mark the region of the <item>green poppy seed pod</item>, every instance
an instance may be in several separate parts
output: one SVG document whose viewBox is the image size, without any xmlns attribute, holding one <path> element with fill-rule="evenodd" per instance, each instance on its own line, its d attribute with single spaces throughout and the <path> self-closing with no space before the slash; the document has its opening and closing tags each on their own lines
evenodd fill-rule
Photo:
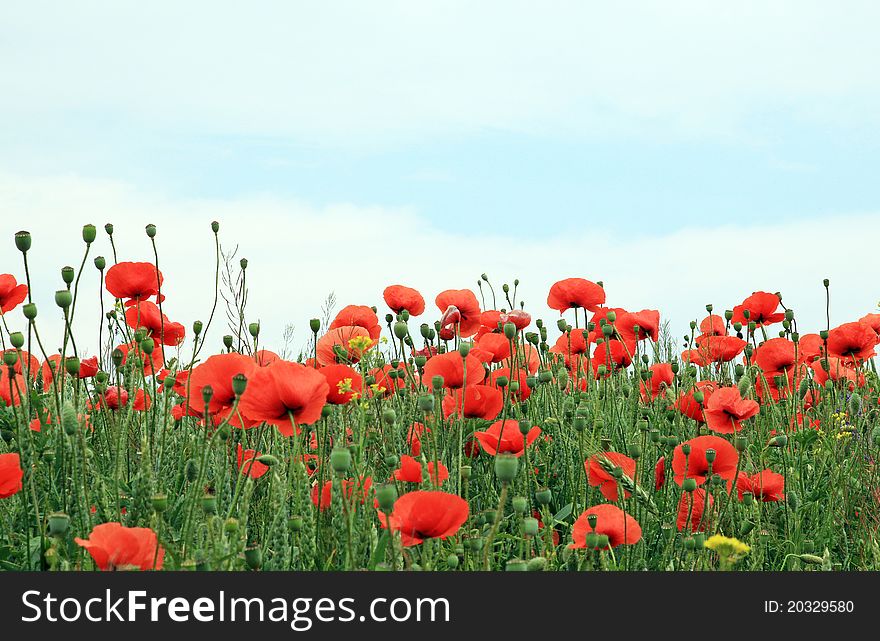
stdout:
<svg viewBox="0 0 880 641">
<path fill-rule="evenodd" d="M 215 495 L 210 494 L 206 494 L 201 498 L 200 502 L 202 510 L 207 514 L 212 514 L 216 513 L 217 507 L 217 499 Z"/>
<path fill-rule="evenodd" d="M 680 368 L 679 364 L 678 362 L 674 362 L 670 364 L 670 366 L 671 370 L 674 375 L 678 373 Z"/>
<path fill-rule="evenodd" d="M 704 400 L 704 393 L 700 390 L 695 390 L 693 394 L 694 401 L 698 403 L 698 404 L 702 404 Z"/>
<path fill-rule="evenodd" d="M 84 242 L 88 245 L 95 241 L 97 232 L 95 225 L 91 224 L 85 224 L 82 229 L 82 238 Z"/>
<path fill-rule="evenodd" d="M 204 406 L 207 407 L 210 403 L 213 396 L 213 389 L 211 385 L 205 385 L 202 389 L 202 398 Z"/>
<path fill-rule="evenodd" d="M 681 447 L 681 451 L 685 456 L 689 456 L 689 455 L 691 451 L 691 445 L 688 443 L 684 443 Z"/>
<path fill-rule="evenodd" d="M 830 284 L 830 280 L 826 278 L 824 279 L 823 280 L 823 286 L 826 288 L 828 288 Z"/>
<path fill-rule="evenodd" d="M 248 261 L 245 257 L 240 260 L 240 267 L 242 271 L 246 270 L 248 266 Z"/>
<path fill-rule="evenodd" d="M 219 231 L 220 226 L 218 221 L 212 221 L 211 224 L 211 229 L 213 233 L 217 234 Z"/>
<path fill-rule="evenodd" d="M 408 330 L 406 323 L 401 321 L 399 321 L 394 323 L 393 327 L 393 331 L 396 338 L 401 340 L 407 336 Z"/>
<path fill-rule="evenodd" d="M 829 335 L 829 331 L 827 330 L 821 330 L 819 333 L 820 337 L 823 341 L 827 341 Z"/>
<path fill-rule="evenodd" d="M 218 430 L 217 434 L 220 439 L 224 442 L 228 441 L 231 436 L 231 428 L 228 423 L 224 423 Z"/>
<path fill-rule="evenodd" d="M 155 343 L 152 338 L 144 338 L 140 343 L 140 348 L 144 353 L 148 355 L 153 352 L 155 347 Z"/>
<path fill-rule="evenodd" d="M 509 322 L 504 324 L 503 330 L 505 337 L 509 340 L 513 340 L 516 335 L 516 324 Z"/>
<path fill-rule="evenodd" d="M 862 400 L 860 396 L 854 393 L 850 397 L 848 405 L 849 413 L 854 416 L 860 415 L 862 408 Z"/>
<path fill-rule="evenodd" d="M 531 537 L 537 536 L 539 529 L 539 521 L 533 517 L 525 517 L 522 523 L 523 535 Z"/>
<path fill-rule="evenodd" d="M 640 458 L 642 451 L 641 446 L 637 443 L 632 443 L 628 449 L 628 453 L 631 458 L 637 460 Z"/>
<path fill-rule="evenodd" d="M 712 448 L 705 449 L 705 457 L 706 461 L 710 464 L 715 461 L 717 455 L 716 451 Z"/>
<path fill-rule="evenodd" d="M 379 504 L 379 508 L 386 513 L 390 513 L 398 497 L 397 489 L 393 483 L 388 483 L 379 486 L 376 491 L 376 497 Z"/>
<path fill-rule="evenodd" d="M 553 376 L 552 372 L 549 370 L 541 370 L 538 374 L 538 382 L 545 384 L 551 381 Z"/>
<path fill-rule="evenodd" d="M 786 435 L 781 434 L 775 436 L 771 438 L 768 444 L 771 447 L 784 447 L 787 445 L 788 439 Z"/>
<path fill-rule="evenodd" d="M 62 279 L 66 285 L 70 285 L 73 281 L 75 277 L 75 271 L 73 267 L 69 266 L 66 266 L 61 269 L 61 273 Z"/>
<path fill-rule="evenodd" d="M 590 513 L 587 517 L 588 524 L 592 530 L 595 530 L 598 522 L 598 515 L 594 513 Z"/>
<path fill-rule="evenodd" d="M 158 513 L 162 513 L 166 511 L 168 507 L 168 496 L 165 494 L 156 494 L 151 497 L 151 505 L 154 512 Z"/>
<path fill-rule="evenodd" d="M 381 417 L 384 424 L 389 425 L 393 425 L 396 420 L 396 411 L 392 408 L 387 408 L 382 411 Z"/>
<path fill-rule="evenodd" d="M 524 514 L 528 509 L 528 501 L 526 497 L 521 496 L 517 496 L 512 499 L 512 505 L 515 512 L 520 514 Z"/>
<path fill-rule="evenodd" d="M 261 547 L 253 546 L 255 547 L 250 547 L 245 550 L 244 555 L 247 567 L 251 570 L 260 570 L 263 563 L 263 555 Z"/>
<path fill-rule="evenodd" d="M 682 486 L 683 490 L 690 493 L 696 491 L 697 485 L 695 478 L 687 478 L 683 480 Z"/>
<path fill-rule="evenodd" d="M 504 376 L 498 376 L 495 380 L 496 385 L 500 388 L 504 388 L 508 385 L 509 381 L 508 377 Z"/>
<path fill-rule="evenodd" d="M 608 370 L 607 369 L 606 365 L 602 364 L 600 364 L 597 368 L 597 375 L 601 378 L 606 376 Z"/>
<path fill-rule="evenodd" d="M 292 532 L 298 532 L 302 530 L 304 524 L 304 520 L 302 516 L 298 515 L 294 515 L 288 519 L 288 526 Z"/>
<path fill-rule="evenodd" d="M 348 448 L 337 446 L 332 449 L 330 456 L 330 460 L 331 466 L 336 473 L 343 473 L 349 470 L 351 466 L 352 458 L 351 452 Z"/>
<path fill-rule="evenodd" d="M 414 359 L 414 364 L 420 369 L 424 368 L 425 364 L 426 366 L 427 358 L 424 356 L 419 355 L 421 356 L 416 356 Z"/>
<path fill-rule="evenodd" d="M 406 323 L 410 318 L 410 314 L 408 310 L 405 309 L 401 310 L 401 311 L 399 316 L 400 320 Z M 376 311 L 376 307 L 373 307 L 374 312 Z"/>
<path fill-rule="evenodd" d="M 692 319 L 689 324 L 691 330 L 695 330 L 697 326 L 697 322 L 693 320 Z"/>
<path fill-rule="evenodd" d="M 612 336 L 614 332 L 614 327 L 607 323 L 606 324 L 602 326 L 602 332 L 603 336 L 608 337 Z"/>
<path fill-rule="evenodd" d="M 55 295 L 55 299 L 56 305 L 60 308 L 64 309 L 68 309 L 72 303 L 72 294 L 69 290 L 65 289 L 56 291 Z"/>
<path fill-rule="evenodd" d="M 577 432 L 581 432 L 585 429 L 587 425 L 587 421 L 584 417 L 576 416 L 573 421 L 573 427 Z"/>
<path fill-rule="evenodd" d="M 108 236 L 112 237 L 112 236 L 114 232 L 114 225 L 111 223 L 106 223 L 104 227 L 105 232 Z"/>
<path fill-rule="evenodd" d="M 80 367 L 80 360 L 76 357 L 67 357 L 65 360 L 65 369 L 67 373 L 73 376 L 78 375 Z"/>
<path fill-rule="evenodd" d="M 462 480 L 468 480 L 471 476 L 472 470 L 471 466 L 460 466 L 460 476 Z"/>
<path fill-rule="evenodd" d="M 48 530 L 50 535 L 56 537 L 61 537 L 65 535 L 69 529 L 70 517 L 64 513 L 53 513 L 48 516 Z"/>
<path fill-rule="evenodd" d="M 145 228 L 146 233 L 149 238 L 155 238 L 157 231 L 156 225 L 154 224 L 148 224 Z"/>
<path fill-rule="evenodd" d="M 233 344 L 233 336 L 229 335 L 224 335 L 222 339 L 223 344 L 226 349 L 231 349 L 231 348 Z"/>
<path fill-rule="evenodd" d="M 538 489 L 535 494 L 535 497 L 538 504 L 543 505 L 547 505 L 551 502 L 552 498 L 552 491 L 548 488 L 544 487 Z"/>
<path fill-rule="evenodd" d="M 526 560 L 521 559 L 512 559 L 507 561 L 505 565 L 505 571 L 521 571 L 525 572 L 528 568 Z"/>
<path fill-rule="evenodd" d="M 655 445 L 659 443 L 661 438 L 660 430 L 655 428 L 650 430 L 650 441 Z"/>
<path fill-rule="evenodd" d="M 184 468 L 185 477 L 188 482 L 194 482 L 197 480 L 199 472 L 199 465 L 195 459 L 190 458 L 186 462 Z"/>
<path fill-rule="evenodd" d="M 253 338 L 257 338 L 259 334 L 260 330 L 260 325 L 258 322 L 254 322 L 248 324 L 248 330 L 250 334 Z"/>
<path fill-rule="evenodd" d="M 10 368 L 14 367 L 18 361 L 18 353 L 13 350 L 8 350 L 3 353 L 3 361 L 4 365 Z M 12 371 L 11 374 L 15 374 Z"/>
<path fill-rule="evenodd" d="M 17 349 L 21 349 L 24 345 L 24 335 L 20 332 L 12 332 L 9 337 L 10 337 L 10 342 L 13 348 Z"/>
<path fill-rule="evenodd" d="M 441 375 L 434 375 L 432 378 L 432 388 L 437 391 L 443 388 L 444 382 L 444 377 Z"/>
<path fill-rule="evenodd" d="M 198 336 L 201 334 L 203 327 L 203 323 L 199 320 L 197 320 L 193 322 L 192 330 L 193 329 L 194 336 Z"/>
<path fill-rule="evenodd" d="M 229 517 L 224 521 L 223 528 L 225 533 L 232 535 L 236 534 L 239 530 L 240 524 L 239 520 L 233 517 Z"/>
<path fill-rule="evenodd" d="M 471 348 L 471 343 L 467 342 L 462 342 L 459 347 L 459 353 L 462 358 L 466 358 L 468 355 Z"/>
<path fill-rule="evenodd" d="M 97 256 L 94 260 L 94 265 L 98 270 L 103 272 L 106 266 L 106 259 L 102 256 Z"/>
<path fill-rule="evenodd" d="M 121 367 L 123 362 L 125 358 L 125 354 L 118 348 L 113 350 L 111 354 L 111 360 L 115 368 Z"/>
<path fill-rule="evenodd" d="M 16 248 L 23 253 L 25 253 L 30 250 L 32 242 L 31 234 L 27 231 L 20 231 L 16 233 L 14 239 Z"/>
<path fill-rule="evenodd" d="M 446 565 L 448 569 L 452 570 L 456 569 L 459 565 L 459 557 L 454 554 L 449 554 L 446 558 Z"/>
<path fill-rule="evenodd" d="M 399 463 L 399 458 L 396 454 L 390 453 L 385 455 L 383 460 L 385 465 L 389 468 L 396 468 Z"/>
<path fill-rule="evenodd" d="M 99 384 L 106 384 L 109 379 L 108 373 L 103 371 L 98 371 L 95 376 L 95 381 Z"/>
<path fill-rule="evenodd" d="M 754 502 L 754 494 L 748 491 L 747 492 L 743 492 L 742 496 L 742 500 L 745 505 L 748 506 L 752 505 Z"/>
<path fill-rule="evenodd" d="M 163 387 L 167 390 L 171 390 L 174 386 L 175 382 L 175 378 L 171 375 L 167 375 L 162 381 Z"/>
<path fill-rule="evenodd" d="M 239 373 L 232 377 L 232 389 L 236 397 L 240 397 L 244 394 L 247 387 L 248 380 L 243 374 Z"/>
<path fill-rule="evenodd" d="M 419 410 L 427 414 L 433 412 L 434 408 L 434 397 L 430 395 L 424 394 L 426 395 L 420 395 L 417 402 Z M 441 382 L 441 388 L 442 386 L 442 380 Z"/>
<path fill-rule="evenodd" d="M 733 323 L 733 327 L 736 332 L 740 332 L 743 326 L 741 322 L 738 321 Z"/>
<path fill-rule="evenodd" d="M 135 341 L 139 343 L 143 341 L 147 338 L 147 328 L 139 328 L 134 332 L 134 337 Z"/>
<path fill-rule="evenodd" d="M 526 383 L 527 387 L 531 390 L 535 388 L 537 386 L 538 382 L 538 381 L 537 377 L 533 375 L 530 375 L 526 377 Z"/>
<path fill-rule="evenodd" d="M 585 539 L 585 544 L 588 549 L 595 549 L 600 547 L 600 537 L 595 531 L 591 531 L 586 534 Z"/>
<path fill-rule="evenodd" d="M 495 456 L 494 467 L 496 477 L 503 483 L 508 483 L 516 478 L 519 468 L 519 459 L 510 454 L 499 454 Z"/>
<path fill-rule="evenodd" d="M 746 436 L 742 435 L 739 435 L 734 438 L 734 444 L 735 448 L 738 452 L 742 452 L 746 450 L 748 444 L 748 440 Z"/>
<path fill-rule="evenodd" d="M 557 326 L 560 332 L 566 332 L 568 326 L 567 322 L 564 318 L 560 318 L 557 322 Z"/>
</svg>

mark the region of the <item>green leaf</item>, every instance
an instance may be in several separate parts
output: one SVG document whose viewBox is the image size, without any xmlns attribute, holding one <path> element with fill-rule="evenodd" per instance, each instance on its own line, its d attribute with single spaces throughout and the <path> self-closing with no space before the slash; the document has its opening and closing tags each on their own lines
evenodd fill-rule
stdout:
<svg viewBox="0 0 880 641">
<path fill-rule="evenodd" d="M 564 523 L 567 518 L 569 517 L 572 512 L 573 508 L 573 503 L 569 503 L 553 516 L 553 521 L 556 523 Z"/>
</svg>

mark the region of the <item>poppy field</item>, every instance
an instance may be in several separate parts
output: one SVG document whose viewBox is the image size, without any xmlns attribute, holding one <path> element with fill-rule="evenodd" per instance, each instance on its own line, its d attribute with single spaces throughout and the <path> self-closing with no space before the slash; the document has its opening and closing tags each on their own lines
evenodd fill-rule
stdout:
<svg viewBox="0 0 880 641">
<path fill-rule="evenodd" d="M 879 379 L 874 358 L 880 339 L 880 314 L 872 311 L 837 326 L 801 327 L 783 295 L 748 284 L 742 300 L 695 302 L 691 326 L 670 331 L 661 310 L 615 308 L 615 293 L 596 276 L 559 277 L 536 312 L 518 301 L 519 280 L 498 284 L 483 273 L 474 287 L 423 295 L 416 283 L 392 283 L 310 321 L 308 348 L 284 357 L 265 344 L 243 301 L 230 319 L 218 307 L 221 265 L 218 223 L 212 223 L 215 304 L 200 320 L 174 318 L 175 301 L 163 294 L 163 275 L 155 225 L 147 225 L 144 242 L 155 261 L 133 263 L 117 252 L 110 224 L 101 240 L 108 257 L 96 256 L 97 228 L 84 226 L 81 265 L 62 268 L 57 284 L 31 282 L 29 260 L 33 238 L 21 231 L 2 253 L 0 292 L 3 361 L 0 367 L 0 568 L 7 570 L 264 570 L 583 571 L 612 570 L 870 570 L 880 568 Z M 85 306 L 100 306 L 102 323 L 86 336 L 73 332 L 73 317 Z M 38 308 L 31 298 L 35 288 L 55 290 L 53 309 Z M 61 335 L 50 335 L 40 326 L 44 316 L 63 320 Z M 825 281 L 826 306 L 831 304 L 831 285 Z M 245 275 L 245 261 L 230 267 Z"/>
</svg>

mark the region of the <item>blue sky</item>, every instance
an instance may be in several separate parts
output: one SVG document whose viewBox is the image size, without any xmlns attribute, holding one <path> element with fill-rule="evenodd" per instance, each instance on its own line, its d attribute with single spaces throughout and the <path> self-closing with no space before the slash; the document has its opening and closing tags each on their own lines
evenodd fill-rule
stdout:
<svg viewBox="0 0 880 641">
<path fill-rule="evenodd" d="M 367 225 L 393 231 L 373 242 L 401 247 L 400 238 L 494 241 L 506 257 L 520 243 L 537 256 L 578 255 L 577 261 L 533 274 L 541 284 L 572 275 L 626 282 L 632 306 L 661 307 L 665 301 L 638 300 L 643 290 L 607 265 L 637 238 L 643 251 L 658 252 L 659 278 L 693 277 L 675 255 L 693 246 L 766 247 L 771 259 L 803 224 L 827 242 L 839 232 L 839 250 L 822 259 L 824 274 L 849 281 L 840 316 L 864 314 L 878 295 L 852 281 L 861 268 L 852 251 L 880 219 L 875 172 L 880 160 L 879 4 L 848 2 L 845 10 L 824 2 L 645 2 L 616 6 L 595 2 L 452 2 L 253 2 L 233 10 L 210 3 L 34 2 L 6 8 L 0 27 L 0 119 L 0 185 L 3 234 L 12 233 L 22 215 L 50 230 L 113 219 L 118 228 L 142 229 L 144 218 L 202 224 L 221 211 L 305 235 L 333 219 L 344 237 Z M 819 318 L 813 281 L 822 277 L 788 264 L 767 283 L 765 258 L 757 254 L 751 273 L 740 263 L 729 283 L 702 282 L 696 300 L 668 303 L 668 315 L 682 325 L 709 298 L 730 307 L 755 289 L 784 290 L 803 296 Z M 493 266 L 488 254 L 474 264 L 450 263 L 439 252 L 430 261 L 443 263 L 449 287 L 472 286 L 472 278 Z M 405 256 L 408 278 L 433 290 L 445 288 L 416 256 Z M 299 294 L 312 309 L 329 287 L 357 295 L 331 276 Z M 364 286 L 377 292 L 391 276 L 378 270 Z M 602 265 L 590 264 L 591 253 L 601 241 L 609 251 Z M 694 262 L 720 262 L 690 248 Z M 796 258 L 810 248 L 788 248 Z"/>
</svg>

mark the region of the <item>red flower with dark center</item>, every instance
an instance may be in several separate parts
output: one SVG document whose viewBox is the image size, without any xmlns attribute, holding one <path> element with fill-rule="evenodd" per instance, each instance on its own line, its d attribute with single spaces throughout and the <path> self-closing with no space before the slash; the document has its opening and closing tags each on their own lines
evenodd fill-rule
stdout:
<svg viewBox="0 0 880 641">
<path fill-rule="evenodd" d="M 736 485 L 739 499 L 742 500 L 744 492 L 751 492 L 757 500 L 765 502 L 776 502 L 785 500 L 784 490 L 785 482 L 785 477 L 768 469 L 766 469 L 758 473 L 750 476 L 746 475 L 740 475 L 737 480 Z"/>
<path fill-rule="evenodd" d="M 591 346 L 595 341 L 596 336 L 587 330 L 581 329 L 574 329 L 569 333 L 563 333 L 557 340 L 553 347 L 550 348 L 550 352 L 563 355 L 566 366 L 572 367 L 573 357 L 586 354 Z"/>
<path fill-rule="evenodd" d="M 635 477 L 636 465 L 635 460 L 623 454 L 611 451 L 607 451 L 590 457 L 585 463 L 585 467 L 588 474 L 588 481 L 591 486 L 598 487 L 605 498 L 611 501 L 617 501 L 619 496 L 617 479 L 602 466 L 603 459 L 615 467 L 621 468 L 624 475 L 631 479 Z M 624 499 L 632 495 L 630 491 L 623 490 Z"/>
<path fill-rule="evenodd" d="M 381 512 L 377 512 L 383 527 L 389 527 L 393 531 L 399 532 L 402 545 L 406 547 L 417 545 L 430 538 L 445 539 L 457 533 L 469 516 L 469 506 L 465 500 L 456 495 L 438 491 L 414 491 L 401 496 L 395 503 L 392 513 L 387 516 Z"/>
<path fill-rule="evenodd" d="M 648 403 L 656 398 L 665 390 L 671 388 L 674 380 L 674 375 L 671 364 L 667 363 L 658 363 L 651 366 L 648 370 L 651 374 L 647 381 L 640 384 L 641 396 L 643 402 Z"/>
<path fill-rule="evenodd" d="M 858 322 L 868 325 L 874 332 L 876 336 L 877 343 L 880 344 L 880 314 L 876 313 L 871 313 L 860 318 Z"/>
<path fill-rule="evenodd" d="M 358 496 L 361 504 L 365 504 L 370 492 L 372 485 L 372 477 L 366 477 L 355 480 L 347 479 L 340 480 L 344 500 L 350 501 L 355 492 L 358 492 Z M 311 491 L 311 497 L 313 504 L 322 511 L 330 507 L 332 499 L 333 481 L 328 479 L 324 484 L 320 492 L 320 498 L 317 484 L 313 485 Z"/>
<path fill-rule="evenodd" d="M 760 408 L 756 401 L 741 398 L 738 387 L 726 387 L 717 390 L 705 401 L 705 411 L 706 423 L 709 429 L 717 433 L 728 434 L 740 431 L 742 427 L 742 422 L 757 415 Z"/>
<path fill-rule="evenodd" d="M 75 543 L 87 550 L 101 571 L 137 569 L 144 571 L 163 568 L 164 550 L 159 544 L 156 533 L 149 528 L 135 527 L 130 528 L 114 522 L 97 525 L 92 530 L 88 539 L 74 538 Z"/>
<path fill-rule="evenodd" d="M 425 301 L 421 294 L 416 290 L 402 285 L 392 285 L 385 288 L 383 296 L 386 303 L 394 312 L 398 314 L 404 310 L 408 311 L 411 316 L 418 316 L 425 312 Z"/>
<path fill-rule="evenodd" d="M 302 364 L 283 361 L 279 361 L 263 368 L 257 368 L 253 373 L 246 390 L 239 403 L 242 414 L 252 420 L 276 425 L 283 436 L 293 436 L 295 427 L 302 424 L 312 424 L 320 418 L 324 406 L 329 392 L 329 386 L 325 377 L 319 372 Z"/>
<path fill-rule="evenodd" d="M 243 450 L 241 443 L 237 443 L 237 464 L 240 474 L 245 474 L 254 479 L 259 479 L 269 471 L 270 467 L 256 460 L 262 454 L 252 449 Z"/>
<path fill-rule="evenodd" d="M 468 385 L 464 390 L 464 418 L 477 418 L 485 420 L 494 420 L 503 409 L 503 393 L 495 387 L 481 384 L 477 385 Z M 443 399 L 442 405 L 444 417 L 461 416 L 462 412 L 462 389 L 453 391 Z"/>
<path fill-rule="evenodd" d="M 786 371 L 794 367 L 796 363 L 796 346 L 792 341 L 781 337 L 770 339 L 764 342 L 754 351 L 753 358 L 754 362 L 765 372 L 774 371 Z"/>
<path fill-rule="evenodd" d="M 727 334 L 726 320 L 719 315 L 711 314 L 702 320 L 699 326 L 700 332 L 704 335 L 709 335 L 722 336 Z"/>
<path fill-rule="evenodd" d="M 712 381 L 699 381 L 694 384 L 694 388 L 685 393 L 682 393 L 675 405 L 676 409 L 686 416 L 700 423 L 706 422 L 703 413 L 703 406 L 695 400 L 694 394 L 698 391 L 704 394 L 703 405 L 718 388 L 718 384 Z"/>
<path fill-rule="evenodd" d="M 422 483 L 424 479 L 422 466 L 414 457 L 406 455 L 402 455 L 400 459 L 400 466 L 393 473 L 392 478 L 399 481 L 414 483 Z M 428 476 L 435 485 L 439 486 L 448 479 L 449 475 L 448 470 L 442 462 L 432 462 L 427 463 L 427 468 Z"/>
<path fill-rule="evenodd" d="M 495 456 L 500 453 L 507 453 L 519 458 L 524 452 L 525 447 L 530 446 L 541 433 L 541 429 L 535 425 L 524 437 L 520 430 L 519 424 L 517 420 L 506 419 L 494 423 L 485 431 L 478 431 L 473 434 L 483 451 L 490 455 Z"/>
<path fill-rule="evenodd" d="M 655 343 L 658 340 L 660 323 L 660 313 L 656 310 L 642 310 L 638 312 L 625 312 L 618 315 L 614 324 L 622 339 L 627 342 L 633 343 L 637 340 L 643 340 L 649 336 Z M 634 326 L 638 326 L 639 330 L 637 334 L 634 330 Z"/>
<path fill-rule="evenodd" d="M 587 548 L 586 539 L 591 532 L 608 537 L 608 547 L 603 549 L 613 548 L 622 544 L 633 545 L 641 539 L 642 532 L 639 524 L 634 518 L 616 506 L 608 504 L 600 504 L 585 510 L 574 523 L 572 530 L 573 543 L 567 546 L 572 549 Z M 596 516 L 595 530 L 589 525 L 589 518 L 592 514 Z"/>
<path fill-rule="evenodd" d="M 635 344 L 628 344 L 620 340 L 613 339 L 602 342 L 596 345 L 591 362 L 594 373 L 597 378 L 600 376 L 598 371 L 599 365 L 605 365 L 607 377 L 614 371 L 628 367 L 632 363 L 632 359 L 635 352 Z"/>
<path fill-rule="evenodd" d="M 720 336 L 702 335 L 695 338 L 696 349 L 687 351 L 682 356 L 683 360 L 691 362 L 699 366 L 705 367 L 713 363 L 729 362 L 744 351 L 747 342 L 734 336 Z"/>
<path fill-rule="evenodd" d="M 875 355 L 874 347 L 877 343 L 877 336 L 871 326 L 861 322 L 850 322 L 841 325 L 829 331 L 828 335 L 827 344 L 829 355 L 856 361 L 862 361 Z"/>
<path fill-rule="evenodd" d="M 20 465 L 20 459 L 18 453 L 8 453 L 4 454 L 0 454 L 0 499 L 8 498 L 18 493 L 22 488 L 23 471 Z"/>
<path fill-rule="evenodd" d="M 487 362 L 498 363 L 510 357 L 510 341 L 502 334 L 490 333 L 482 336 L 476 343 L 479 349 L 487 351 L 490 355 L 490 360 Z"/>
<path fill-rule="evenodd" d="M 811 363 L 824 354 L 824 342 L 820 335 L 815 333 L 811 334 L 804 334 L 799 337 L 798 348 L 798 361 L 802 363 Z"/>
<path fill-rule="evenodd" d="M 693 492 L 684 492 L 681 497 L 679 504 L 677 523 L 677 527 L 680 532 L 686 530 L 691 533 L 705 530 L 708 525 L 709 514 L 706 514 L 704 520 L 704 511 L 711 511 L 714 501 L 711 495 L 707 495 L 706 491 L 702 488 L 698 488 Z"/>
<path fill-rule="evenodd" d="M 359 397 L 362 391 L 362 378 L 359 373 L 350 367 L 340 364 L 324 366 L 318 370 L 326 379 L 329 387 L 329 392 L 327 398 L 327 402 L 338 405 L 348 404 L 356 393 Z M 344 388 L 349 391 L 343 391 Z"/>
<path fill-rule="evenodd" d="M 781 322 L 784 318 L 784 313 L 776 313 L 780 303 L 780 299 L 778 294 L 759 291 L 754 293 L 745 299 L 742 304 L 734 307 L 733 312 L 732 322 L 739 322 L 746 326 L 750 322 L 754 322 L 758 325 L 769 325 Z M 749 317 L 747 320 L 744 313 L 747 309 L 749 313 Z"/>
<path fill-rule="evenodd" d="M 672 464 L 675 481 L 678 485 L 682 485 L 685 478 L 694 478 L 699 486 L 706 481 L 710 474 L 709 470 L 710 466 L 706 456 L 706 450 L 711 449 L 715 451 L 715 459 L 711 465 L 711 474 L 716 473 L 728 482 L 729 488 L 737 470 L 738 454 L 733 445 L 721 437 L 707 435 L 693 438 L 677 446 L 674 450 Z M 690 454 L 686 457 L 682 449 L 684 445 L 690 446 Z"/>
<path fill-rule="evenodd" d="M 10 274 L 0 274 L 0 315 L 10 312 L 23 302 L 27 296 L 28 292 L 28 287 L 24 284 L 18 284 L 14 276 Z"/>
<path fill-rule="evenodd" d="M 445 387 L 451 389 L 458 389 L 466 385 L 475 385 L 484 381 L 485 373 L 482 362 L 477 358 L 469 354 L 465 359 L 456 351 L 433 356 L 425 365 L 422 377 L 424 384 L 431 386 L 433 377 L 438 375 L 443 377 Z M 465 367 L 466 369 L 466 381 L 465 378 Z"/>
<path fill-rule="evenodd" d="M 360 327 L 366 329 L 373 341 L 378 340 L 381 332 L 381 327 L 376 314 L 371 307 L 359 305 L 348 305 L 341 310 L 330 324 L 329 329 L 335 329 L 354 326 Z"/>
<path fill-rule="evenodd" d="M 174 346 L 178 345 L 185 339 L 185 328 L 181 323 L 171 322 L 165 314 L 160 312 L 159 306 L 149 301 L 141 301 L 137 305 L 128 307 L 125 313 L 126 324 L 135 329 L 146 328 L 154 338 L 165 345 Z"/>
<path fill-rule="evenodd" d="M 606 300 L 605 290 L 599 285 L 591 281 L 580 278 L 569 278 L 558 281 L 551 286 L 547 300 L 547 305 L 552 309 L 557 310 L 562 314 L 565 310 L 573 308 L 583 308 L 595 312 Z"/>
<path fill-rule="evenodd" d="M 234 404 L 236 397 L 233 387 L 233 378 L 239 374 L 248 379 L 248 389 L 254 373 L 258 368 L 254 360 L 244 355 L 235 353 L 213 355 L 193 369 L 190 375 L 188 384 L 190 404 L 197 412 L 203 413 L 205 409 L 203 393 L 205 387 L 210 386 L 212 393 L 208 409 L 211 415 L 226 418 Z"/>
<path fill-rule="evenodd" d="M 159 294 L 160 287 L 163 281 L 163 277 L 154 264 L 145 262 L 121 262 L 109 268 L 105 277 L 105 287 L 109 293 L 118 299 L 137 301 L 141 301 Z"/>
<path fill-rule="evenodd" d="M 469 337 L 477 332 L 481 324 L 480 320 L 481 312 L 479 304 L 476 297 L 472 291 L 468 289 L 460 290 L 446 290 L 437 295 L 435 302 L 440 311 L 444 312 L 451 306 L 457 308 L 460 318 L 458 322 L 458 329 L 460 337 Z"/>
</svg>

